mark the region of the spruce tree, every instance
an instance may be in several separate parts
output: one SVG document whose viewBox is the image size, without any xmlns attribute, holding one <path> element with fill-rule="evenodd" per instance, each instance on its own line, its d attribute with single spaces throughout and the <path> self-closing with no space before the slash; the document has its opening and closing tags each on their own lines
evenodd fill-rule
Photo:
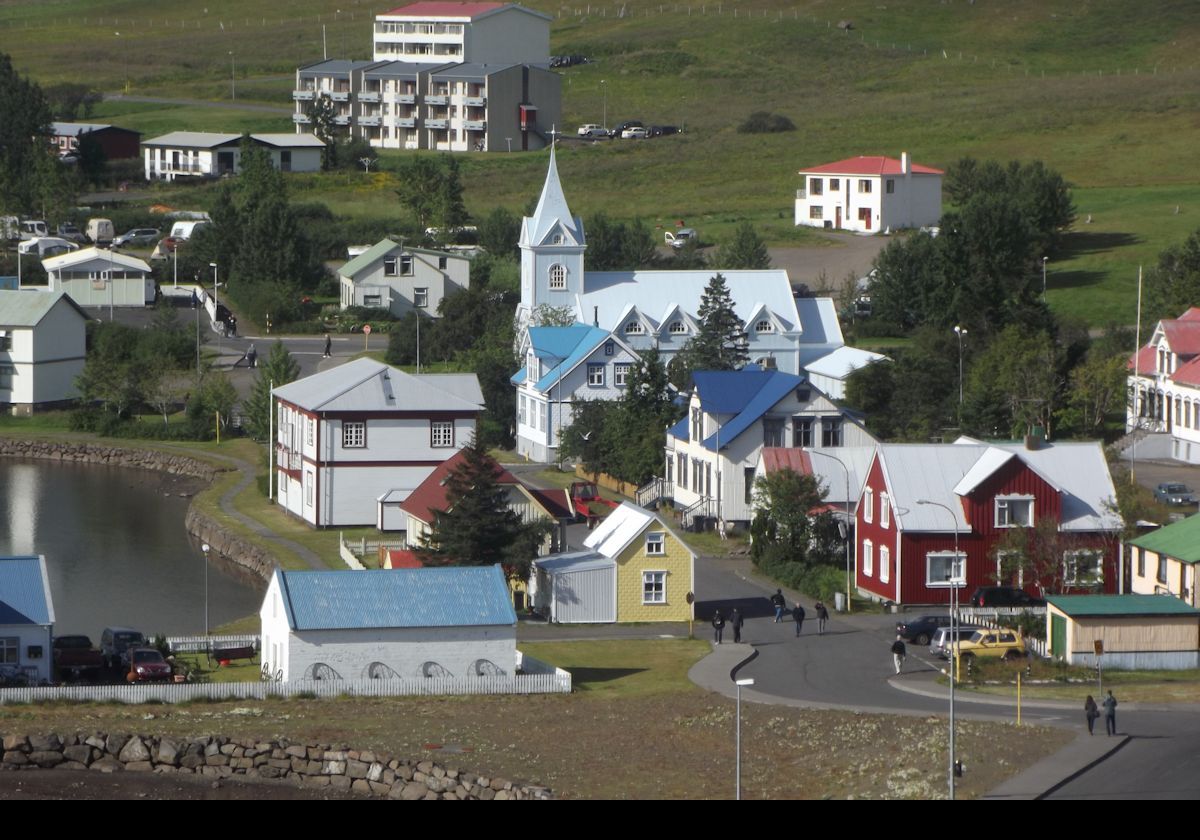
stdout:
<svg viewBox="0 0 1200 840">
<path fill-rule="evenodd" d="M 300 372 L 300 368 L 282 342 L 277 340 L 272 346 L 265 363 L 261 365 L 250 394 L 243 403 L 247 431 L 254 438 L 259 440 L 266 439 L 270 433 L 271 413 L 272 408 L 270 394 L 272 387 L 279 387 L 296 380 Z"/>
<path fill-rule="evenodd" d="M 736 370 L 744 366 L 749 360 L 747 337 L 740 319 L 735 310 L 731 295 L 723 275 L 719 273 L 712 277 L 702 297 L 699 311 L 700 329 L 670 364 L 669 370 L 672 383 L 682 391 L 690 386 L 691 372 L 696 371 Z"/>
<path fill-rule="evenodd" d="M 745 269 L 758 270 L 771 268 L 771 261 L 766 244 L 749 221 L 745 221 L 738 226 L 732 240 L 721 248 L 717 261 L 718 266 L 727 269 Z"/>
</svg>

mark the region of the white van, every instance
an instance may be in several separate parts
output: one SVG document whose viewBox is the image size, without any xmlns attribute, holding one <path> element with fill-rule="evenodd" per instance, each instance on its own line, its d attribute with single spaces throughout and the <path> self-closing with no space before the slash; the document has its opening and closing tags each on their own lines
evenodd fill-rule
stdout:
<svg viewBox="0 0 1200 840">
<path fill-rule="evenodd" d="M 103 218 L 93 218 L 88 220 L 86 231 L 86 236 L 90 241 L 99 246 L 107 246 L 111 245 L 115 233 L 113 224 L 111 220 Z"/>
<path fill-rule="evenodd" d="M 46 222 L 39 220 L 22 220 L 20 238 L 26 240 L 49 236 L 49 230 Z"/>
<path fill-rule="evenodd" d="M 190 239 L 194 234 L 196 230 L 208 224 L 208 221 L 198 220 L 191 220 L 187 221 L 178 221 L 174 223 L 169 234 L 172 239 L 183 241 Z"/>
</svg>

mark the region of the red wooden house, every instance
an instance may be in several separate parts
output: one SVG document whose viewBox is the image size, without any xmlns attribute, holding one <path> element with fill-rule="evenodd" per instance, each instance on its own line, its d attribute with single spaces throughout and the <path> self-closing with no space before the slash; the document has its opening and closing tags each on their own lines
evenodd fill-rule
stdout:
<svg viewBox="0 0 1200 840">
<path fill-rule="evenodd" d="M 856 584 L 861 593 L 902 604 L 949 603 L 953 579 L 960 581 L 960 600 L 965 602 L 977 587 L 997 584 L 1021 586 L 1032 594 L 1067 592 L 1117 592 L 1120 519 L 1114 511 L 1116 492 L 1099 442 L 988 444 L 966 438 L 952 444 L 880 444 L 869 467 L 856 512 Z"/>
</svg>

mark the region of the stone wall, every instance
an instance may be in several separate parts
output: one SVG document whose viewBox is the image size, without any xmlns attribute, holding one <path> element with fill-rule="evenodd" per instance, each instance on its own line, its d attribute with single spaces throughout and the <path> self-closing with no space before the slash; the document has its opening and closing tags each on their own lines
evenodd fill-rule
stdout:
<svg viewBox="0 0 1200 840">
<path fill-rule="evenodd" d="M 208 544 L 213 552 L 250 571 L 265 582 L 269 581 L 276 565 L 275 557 L 266 550 L 225 529 L 222 525 L 198 509 L 193 500 L 185 517 L 185 526 L 188 533 Z"/>
<path fill-rule="evenodd" d="M 425 760 L 398 759 L 376 752 L 322 744 L 209 737 L 191 739 L 162 736 L 96 733 L 92 735 L 4 735 L 0 770 L 30 771 L 42 768 L 104 773 L 135 772 L 200 776 L 216 780 L 228 777 L 283 780 L 296 784 L 391 799 L 506 800 L 554 798 L 548 789 L 470 773 Z"/>
<path fill-rule="evenodd" d="M 0 438 L 0 457 L 9 457 L 51 460 L 63 462 L 86 463 L 147 469 L 174 475 L 185 475 L 211 482 L 223 469 L 187 456 L 148 449 L 123 448 L 84 442 L 71 442 L 36 440 L 23 440 Z"/>
</svg>

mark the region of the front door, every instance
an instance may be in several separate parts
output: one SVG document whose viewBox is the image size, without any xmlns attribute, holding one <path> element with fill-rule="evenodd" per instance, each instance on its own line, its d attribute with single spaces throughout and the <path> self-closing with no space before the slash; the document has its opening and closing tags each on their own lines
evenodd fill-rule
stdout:
<svg viewBox="0 0 1200 840">
<path fill-rule="evenodd" d="M 858 218 L 864 230 L 868 231 L 872 229 L 872 216 L 870 207 L 859 207 Z"/>
<path fill-rule="evenodd" d="M 835 209 L 835 228 L 840 229 L 842 228 L 842 209 L 840 206 Z"/>
</svg>

